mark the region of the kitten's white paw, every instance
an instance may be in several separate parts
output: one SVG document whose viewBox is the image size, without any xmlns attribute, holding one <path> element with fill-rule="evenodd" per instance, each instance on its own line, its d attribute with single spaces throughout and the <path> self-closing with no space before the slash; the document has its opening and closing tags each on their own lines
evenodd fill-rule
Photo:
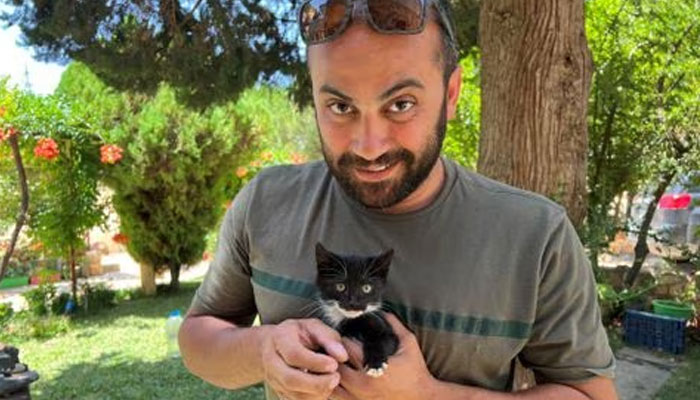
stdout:
<svg viewBox="0 0 700 400">
<path fill-rule="evenodd" d="M 381 367 L 382 368 L 371 368 L 366 371 L 366 374 L 374 378 L 378 378 L 381 377 L 388 368 L 388 364 L 387 363 L 383 363 Z"/>
</svg>

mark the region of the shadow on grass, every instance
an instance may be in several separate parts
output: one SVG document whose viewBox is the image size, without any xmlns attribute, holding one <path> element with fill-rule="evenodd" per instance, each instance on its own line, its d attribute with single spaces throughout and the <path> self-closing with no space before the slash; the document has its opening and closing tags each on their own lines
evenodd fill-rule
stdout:
<svg viewBox="0 0 700 400">
<path fill-rule="evenodd" d="M 78 325 L 82 325 L 99 326 L 112 323 L 114 319 L 126 316 L 134 316 L 138 317 L 163 319 L 167 317 L 170 311 L 178 309 L 184 314 L 188 309 L 194 295 L 201 282 L 197 281 L 191 282 L 181 282 L 180 289 L 176 292 L 171 293 L 166 290 L 161 289 L 157 295 L 153 297 L 145 297 L 137 293 L 130 299 L 120 301 L 115 307 L 98 310 L 94 315 L 79 315 L 74 318 L 74 322 Z"/>
<path fill-rule="evenodd" d="M 218 399 L 251 400 L 264 399 L 264 390 L 260 385 L 237 391 L 229 391 L 217 388 L 190 374 L 178 359 L 171 359 L 154 362 L 142 362 L 124 359 L 117 353 L 104 355 L 93 363 L 85 363 L 69 364 L 55 376 L 48 377 L 44 376 L 31 386 L 31 392 L 38 399 L 54 399 L 58 400 L 75 399 Z"/>
</svg>

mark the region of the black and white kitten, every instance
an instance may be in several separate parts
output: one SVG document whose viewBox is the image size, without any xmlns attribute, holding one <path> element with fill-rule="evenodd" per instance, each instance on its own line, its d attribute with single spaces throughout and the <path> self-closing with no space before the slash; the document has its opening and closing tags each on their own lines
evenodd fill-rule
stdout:
<svg viewBox="0 0 700 400">
<path fill-rule="evenodd" d="M 316 284 L 320 293 L 320 299 L 324 320 L 343 336 L 359 339 L 363 346 L 364 367 L 367 374 L 373 377 L 380 377 L 388 367 L 387 359 L 398 350 L 399 341 L 391 326 L 380 311 L 382 304 L 382 294 L 386 285 L 389 268 L 394 252 L 390 250 L 376 257 L 363 257 L 336 254 L 326 250 L 319 242 L 316 246 L 317 271 Z"/>
</svg>

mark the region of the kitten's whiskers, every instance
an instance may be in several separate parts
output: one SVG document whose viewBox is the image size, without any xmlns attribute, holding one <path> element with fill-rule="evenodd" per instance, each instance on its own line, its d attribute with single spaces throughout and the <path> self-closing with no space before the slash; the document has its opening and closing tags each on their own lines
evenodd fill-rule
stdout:
<svg viewBox="0 0 700 400">
<path fill-rule="evenodd" d="M 313 316 L 318 311 L 322 311 L 322 309 L 323 305 L 321 304 L 319 300 L 314 301 L 314 302 L 307 304 L 300 309 L 301 314 L 304 318 L 308 318 Z"/>
</svg>

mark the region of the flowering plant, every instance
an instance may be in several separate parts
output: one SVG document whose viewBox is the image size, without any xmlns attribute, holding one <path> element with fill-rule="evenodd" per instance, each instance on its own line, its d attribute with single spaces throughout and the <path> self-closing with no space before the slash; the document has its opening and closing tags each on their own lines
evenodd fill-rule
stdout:
<svg viewBox="0 0 700 400">
<path fill-rule="evenodd" d="M 51 138 L 41 138 L 37 143 L 34 149 L 34 154 L 36 157 L 51 161 L 58 157 L 60 153 L 58 146 L 55 140 Z"/>
<path fill-rule="evenodd" d="M 121 160 L 123 156 L 123 149 L 117 145 L 111 144 L 107 144 L 100 147 L 101 161 L 104 164 L 115 164 Z"/>
</svg>

